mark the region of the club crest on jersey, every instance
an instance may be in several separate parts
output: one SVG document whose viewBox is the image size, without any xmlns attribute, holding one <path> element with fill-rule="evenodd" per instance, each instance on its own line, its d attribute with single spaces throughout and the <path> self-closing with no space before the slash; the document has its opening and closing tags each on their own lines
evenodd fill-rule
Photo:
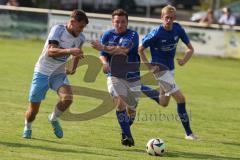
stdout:
<svg viewBox="0 0 240 160">
<path fill-rule="evenodd" d="M 120 46 L 128 48 L 132 48 L 133 44 L 133 42 L 132 41 L 128 39 L 120 38 L 119 43 Z"/>
</svg>

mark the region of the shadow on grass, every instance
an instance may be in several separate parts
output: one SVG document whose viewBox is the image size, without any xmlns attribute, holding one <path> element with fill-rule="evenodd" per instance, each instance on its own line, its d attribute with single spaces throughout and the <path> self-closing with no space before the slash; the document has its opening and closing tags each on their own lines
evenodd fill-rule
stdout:
<svg viewBox="0 0 240 160">
<path fill-rule="evenodd" d="M 197 153 L 190 153 L 184 152 L 172 151 L 174 152 L 168 151 L 170 152 L 166 152 L 164 155 L 164 157 L 175 157 L 175 158 L 177 157 L 193 159 L 197 160 L 197 159 L 201 160 L 205 159 L 206 160 L 239 160 L 239 158 L 230 157 L 224 156 L 220 156 L 207 154 Z"/>
<path fill-rule="evenodd" d="M 117 151 L 131 152 L 132 154 L 132 152 L 141 153 L 145 153 L 145 150 L 143 149 L 138 149 L 133 147 L 123 146 L 125 148 L 118 149 L 120 148 L 105 148 L 107 149 Z"/>
<path fill-rule="evenodd" d="M 181 157 L 197 159 L 201 159 L 218 160 L 239 160 L 239 158 L 230 157 L 224 156 L 220 156 L 207 154 L 195 153 L 178 152 L 173 152 L 169 151 L 169 153 L 168 151 L 164 157 Z M 220 142 L 216 140 L 217 141 L 206 139 L 201 139 L 201 137 L 196 141 L 192 141 L 192 143 L 202 142 L 205 143 L 221 143 L 225 145 L 231 145 L 239 147 L 240 145 L 240 143 L 228 142 Z M 179 140 L 185 141 L 185 140 L 179 137 L 173 136 L 168 136 L 171 138 Z"/>
<path fill-rule="evenodd" d="M 238 147 L 240 147 L 240 143 L 232 142 L 222 142 L 222 144 L 226 145 L 230 145 Z"/>
<path fill-rule="evenodd" d="M 31 140 L 42 141 L 51 143 L 62 144 L 62 143 L 56 141 L 44 139 L 38 138 L 31 138 Z"/>
<path fill-rule="evenodd" d="M 79 150 L 79 148 L 75 150 L 71 149 L 61 148 L 52 147 L 44 145 L 39 145 L 27 144 L 10 142 L 6 142 L 0 141 L 0 145 L 3 145 L 8 147 L 19 148 L 26 148 L 42 150 L 53 152 L 68 153 L 72 153 L 85 154 L 96 155 L 103 156 L 114 157 L 118 157 L 113 155 L 101 153 L 96 153 L 96 151 L 87 151 L 80 148 Z M 59 146 L 61 146 L 60 144 Z"/>
</svg>

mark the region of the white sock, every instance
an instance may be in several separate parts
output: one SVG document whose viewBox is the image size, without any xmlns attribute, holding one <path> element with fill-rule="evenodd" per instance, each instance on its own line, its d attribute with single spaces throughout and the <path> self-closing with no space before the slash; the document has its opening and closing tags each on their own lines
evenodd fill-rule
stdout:
<svg viewBox="0 0 240 160">
<path fill-rule="evenodd" d="M 57 106 L 56 106 L 50 117 L 50 121 L 56 121 L 58 117 L 60 117 L 61 116 L 63 112 L 58 109 Z"/>
<path fill-rule="evenodd" d="M 32 122 L 27 122 L 26 118 L 25 120 L 25 125 L 24 130 L 31 130 L 32 128 Z"/>
</svg>

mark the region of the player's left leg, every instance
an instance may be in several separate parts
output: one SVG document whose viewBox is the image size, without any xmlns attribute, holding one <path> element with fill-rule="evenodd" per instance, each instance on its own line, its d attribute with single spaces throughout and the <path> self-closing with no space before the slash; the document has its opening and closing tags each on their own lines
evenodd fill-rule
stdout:
<svg viewBox="0 0 240 160">
<path fill-rule="evenodd" d="M 172 94 L 172 95 L 176 101 L 177 103 L 177 111 L 180 118 L 182 124 L 184 128 L 186 133 L 186 137 L 184 138 L 189 139 L 196 139 L 196 138 L 193 133 L 190 126 L 190 120 L 188 114 L 186 110 L 186 101 L 184 96 L 180 90 L 177 91 L 173 93 Z M 192 138 L 187 138 L 190 137 Z"/>
<path fill-rule="evenodd" d="M 32 133 L 32 123 L 35 119 L 37 114 L 39 111 L 40 106 L 41 102 L 30 102 L 28 109 L 25 114 L 25 124 L 23 134 L 23 138 L 30 139 L 31 139 Z"/>
<path fill-rule="evenodd" d="M 58 119 L 63 113 L 67 108 L 69 108 L 72 102 L 73 97 L 72 94 L 71 86 L 67 85 L 64 85 L 60 87 L 58 91 L 59 99 L 59 100 L 52 113 L 52 114 L 49 115 L 49 122 L 51 123 L 54 130 L 54 134 L 59 138 L 62 138 L 63 136 L 63 132 L 59 122 Z"/>
<path fill-rule="evenodd" d="M 63 132 L 59 122 L 58 119 L 69 106 L 71 105 L 73 97 L 72 94 L 72 90 L 68 80 L 66 74 L 62 73 L 60 74 L 50 76 L 49 80 L 49 84 L 50 88 L 56 91 L 59 97 L 59 100 L 52 113 L 53 114 L 50 114 L 48 118 L 50 123 L 51 123 L 54 131 L 54 133 L 58 138 L 62 138 L 63 136 Z"/>
</svg>

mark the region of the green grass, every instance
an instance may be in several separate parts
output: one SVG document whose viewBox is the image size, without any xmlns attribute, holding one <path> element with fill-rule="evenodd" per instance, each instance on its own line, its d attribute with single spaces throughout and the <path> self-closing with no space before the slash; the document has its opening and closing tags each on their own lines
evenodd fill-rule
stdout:
<svg viewBox="0 0 240 160">
<path fill-rule="evenodd" d="M 42 102 L 40 111 L 33 125 L 33 139 L 27 140 L 21 138 L 24 122 L 24 114 L 27 108 L 28 102 L 28 92 L 32 76 L 34 65 L 38 58 L 44 43 L 40 41 L 0 39 L 0 89 L 1 93 L 0 98 L 0 160 L 52 160 L 56 159 L 67 160 L 77 160 L 81 159 L 88 160 L 140 159 L 142 160 L 161 159 L 171 159 L 200 160 L 204 159 L 215 160 L 233 160 L 240 159 L 240 131 L 239 127 L 240 117 L 239 101 L 240 97 L 240 74 L 239 76 L 240 61 L 236 60 L 207 57 L 202 57 L 194 56 L 192 60 L 184 67 L 177 66 L 176 71 L 176 80 L 187 98 L 187 103 L 188 111 L 191 112 L 191 124 L 194 131 L 201 139 L 197 141 L 188 141 L 184 140 L 184 131 L 179 121 L 174 119 L 177 115 L 174 101 L 165 109 L 157 105 L 152 101 L 146 98 L 141 98 L 139 103 L 137 117 L 132 129 L 136 144 L 136 147 L 125 147 L 120 144 L 120 130 L 113 110 L 103 115 L 87 121 L 61 121 L 65 134 L 63 139 L 57 139 L 53 134 L 50 126 L 47 121 L 47 116 L 53 109 L 57 100 L 56 94 L 52 91 L 48 92 L 46 100 Z M 108 99 L 108 105 L 112 105 L 111 100 L 107 95 L 105 76 L 101 72 L 97 77 L 96 81 L 90 83 L 83 80 L 87 67 L 86 65 L 79 68 L 76 74 L 70 78 L 72 83 L 77 86 L 86 87 L 90 88 L 92 97 L 88 97 L 86 88 L 80 91 L 82 96 L 74 96 L 75 100 L 71 108 L 71 112 L 76 113 L 83 113 L 92 110 L 103 102 L 96 94 L 99 94 Z M 166 154 L 162 157 L 157 157 L 149 156 L 145 151 L 145 145 L 149 139 L 155 137 L 160 137 L 166 142 L 167 150 Z M 97 52 L 87 47 L 84 50 L 86 54 L 98 56 Z M 157 120 L 149 116 L 157 116 Z M 168 116 L 168 119 L 162 115 Z"/>
</svg>

